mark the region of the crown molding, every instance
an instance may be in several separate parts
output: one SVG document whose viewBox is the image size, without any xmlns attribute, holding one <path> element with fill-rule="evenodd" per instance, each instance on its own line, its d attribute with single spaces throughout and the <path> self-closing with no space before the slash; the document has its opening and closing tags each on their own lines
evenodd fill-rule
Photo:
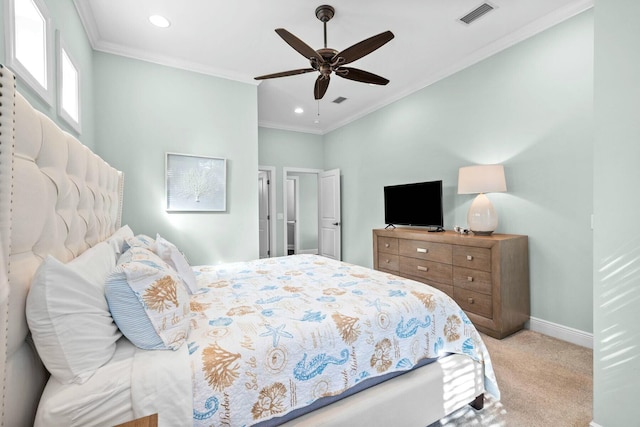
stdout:
<svg viewBox="0 0 640 427">
<path fill-rule="evenodd" d="M 577 0 L 562 8 L 554 11 L 524 27 L 478 50 L 461 61 L 445 69 L 427 76 L 422 80 L 404 90 L 371 105 L 328 126 L 321 129 L 309 127 L 298 127 L 276 122 L 259 121 L 259 126 L 269 128 L 324 135 L 347 125 L 405 97 L 473 65 L 583 12 L 594 6 L 594 0 Z M 108 43 L 102 40 L 88 2 L 81 0 L 73 0 L 92 47 L 94 50 L 149 62 L 249 84 L 256 85 L 260 83 L 249 76 L 228 70 L 203 65 L 196 62 L 180 60 L 173 57 L 158 55 L 152 55 L 147 52 Z"/>
</svg>

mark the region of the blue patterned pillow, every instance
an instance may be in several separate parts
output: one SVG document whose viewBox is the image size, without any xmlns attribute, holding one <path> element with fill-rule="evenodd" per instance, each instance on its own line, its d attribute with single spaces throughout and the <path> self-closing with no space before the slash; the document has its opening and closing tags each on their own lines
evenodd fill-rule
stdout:
<svg viewBox="0 0 640 427">
<path fill-rule="evenodd" d="M 109 276 L 105 285 L 105 293 L 113 319 L 122 333 L 137 347 L 145 349 L 178 349 L 185 341 L 188 335 L 190 322 L 189 295 L 176 272 L 150 250 L 139 247 L 133 247 L 121 256 L 117 270 Z"/>
<path fill-rule="evenodd" d="M 144 234 L 139 234 L 132 237 L 126 238 L 123 245 L 123 254 L 131 248 L 135 247 L 139 247 L 152 250 L 155 243 L 154 239 Z"/>
</svg>

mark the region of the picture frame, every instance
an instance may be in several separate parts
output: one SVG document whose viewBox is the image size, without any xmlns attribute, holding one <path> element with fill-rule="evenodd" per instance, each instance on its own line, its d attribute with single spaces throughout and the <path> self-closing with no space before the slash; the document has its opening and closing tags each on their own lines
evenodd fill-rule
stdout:
<svg viewBox="0 0 640 427">
<path fill-rule="evenodd" d="M 166 190 L 166 212 L 219 212 L 226 211 L 226 158 L 193 155 L 167 152 L 165 160 Z"/>
</svg>

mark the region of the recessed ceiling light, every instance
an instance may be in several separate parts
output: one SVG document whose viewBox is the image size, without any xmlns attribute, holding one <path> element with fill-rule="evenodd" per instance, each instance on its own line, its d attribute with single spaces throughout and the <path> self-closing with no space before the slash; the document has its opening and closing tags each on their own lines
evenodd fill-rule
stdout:
<svg viewBox="0 0 640 427">
<path fill-rule="evenodd" d="M 296 107 L 298 108 L 295 108 L 294 112 L 297 114 L 301 114 L 305 111 L 300 107 Z"/>
<path fill-rule="evenodd" d="M 166 18 L 160 15 L 153 15 L 149 17 L 149 21 L 154 25 L 161 28 L 166 28 L 170 26 L 170 21 Z"/>
</svg>

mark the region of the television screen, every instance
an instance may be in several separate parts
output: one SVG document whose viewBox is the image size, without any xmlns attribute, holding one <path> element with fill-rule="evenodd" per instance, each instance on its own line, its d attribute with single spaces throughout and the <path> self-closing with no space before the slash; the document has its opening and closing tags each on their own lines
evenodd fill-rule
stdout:
<svg viewBox="0 0 640 427">
<path fill-rule="evenodd" d="M 442 181 L 435 181 L 389 186 L 384 186 L 385 223 L 389 225 L 400 225 L 425 226 L 443 228 Z"/>
</svg>

